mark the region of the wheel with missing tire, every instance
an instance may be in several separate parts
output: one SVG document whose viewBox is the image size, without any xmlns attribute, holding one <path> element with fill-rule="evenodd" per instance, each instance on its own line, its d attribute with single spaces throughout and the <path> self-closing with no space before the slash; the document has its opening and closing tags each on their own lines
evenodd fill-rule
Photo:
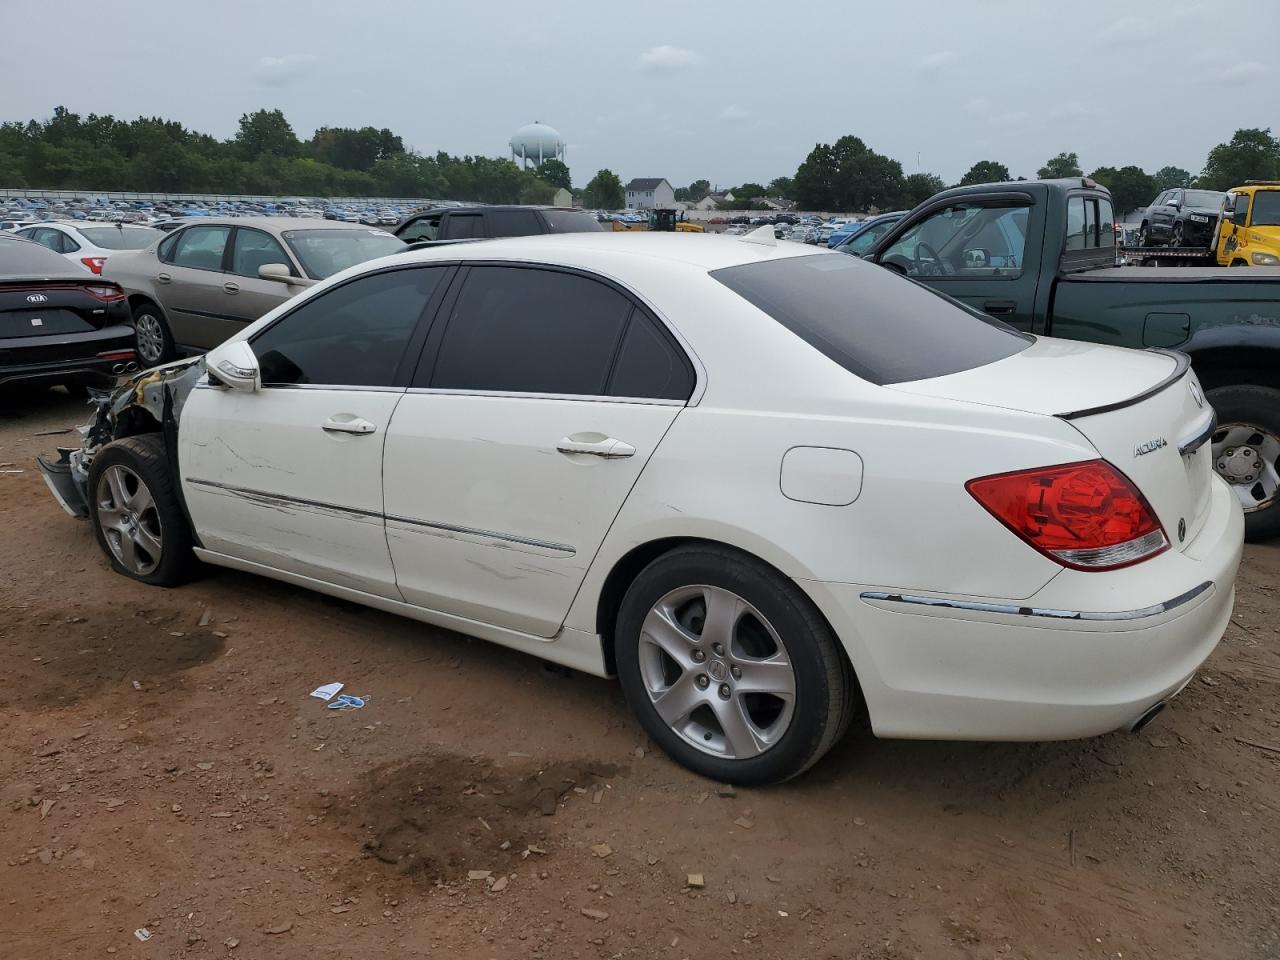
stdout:
<svg viewBox="0 0 1280 960">
<path fill-rule="evenodd" d="M 725 548 L 708 545 L 680 547 L 650 563 L 631 585 L 620 608 L 615 637 L 618 673 L 627 699 L 649 736 L 679 763 L 710 778 L 740 784 L 765 784 L 791 779 L 818 761 L 845 732 L 854 713 L 856 681 L 833 632 L 809 599 L 794 584 L 754 558 Z"/>
</svg>

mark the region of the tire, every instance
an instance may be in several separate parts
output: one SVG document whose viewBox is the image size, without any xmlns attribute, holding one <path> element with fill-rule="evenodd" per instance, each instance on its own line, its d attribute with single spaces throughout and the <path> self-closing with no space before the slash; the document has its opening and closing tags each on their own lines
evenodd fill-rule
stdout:
<svg viewBox="0 0 1280 960">
<path fill-rule="evenodd" d="M 1228 482 L 1245 507 L 1245 538 L 1253 543 L 1280 536 L 1280 444 L 1280 389 L 1255 385 L 1230 385 L 1207 390 L 1207 397 L 1217 413 L 1219 426 L 1212 439 L 1215 468 Z M 1253 463 L 1263 464 L 1257 475 L 1251 472 Z"/>
<path fill-rule="evenodd" d="M 857 683 L 834 633 L 812 602 L 791 582 L 763 563 L 732 549 L 711 545 L 688 545 L 673 550 L 650 563 L 634 580 L 621 603 L 615 633 L 617 669 L 624 695 L 648 735 L 677 762 L 708 778 L 747 786 L 776 783 L 795 777 L 817 762 L 845 733 L 855 713 Z M 791 700 L 765 693 L 739 693 L 735 688 L 754 682 L 789 696 Z M 720 631 L 705 624 L 708 610 L 727 627 Z M 658 703 L 671 702 L 661 713 Z M 717 637 L 730 641 L 718 646 Z"/>
<path fill-rule="evenodd" d="M 1153 245 L 1151 237 L 1148 223 L 1144 221 L 1141 224 L 1138 233 L 1137 242 L 1139 247 L 1149 247 Z"/>
<path fill-rule="evenodd" d="M 143 300 L 133 309 L 133 317 L 137 351 L 144 367 L 151 367 L 176 359 L 176 351 L 171 331 L 163 312 L 154 302 Z"/>
<path fill-rule="evenodd" d="M 90 468 L 88 488 L 89 514 L 99 545 L 117 572 L 144 583 L 160 586 L 175 586 L 189 579 L 197 567 L 191 532 L 175 491 L 163 441 L 159 434 L 147 434 L 110 442 L 97 453 Z"/>
<path fill-rule="evenodd" d="M 1184 226 L 1182 222 L 1178 222 L 1173 226 L 1169 243 L 1169 246 L 1176 248 L 1184 246 Z"/>
</svg>

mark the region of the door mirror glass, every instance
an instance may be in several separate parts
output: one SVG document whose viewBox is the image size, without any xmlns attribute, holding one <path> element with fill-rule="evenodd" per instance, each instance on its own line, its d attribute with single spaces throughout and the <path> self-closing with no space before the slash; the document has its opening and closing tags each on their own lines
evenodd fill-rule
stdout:
<svg viewBox="0 0 1280 960">
<path fill-rule="evenodd" d="M 260 279 L 289 283 L 295 280 L 291 273 L 290 269 L 286 264 L 280 263 L 266 263 L 258 267 L 257 274 Z"/>
<path fill-rule="evenodd" d="M 205 356 L 205 365 L 212 381 L 233 389 L 252 393 L 261 387 L 260 370 L 258 360 L 248 342 L 240 340 L 225 343 L 213 349 Z"/>
<path fill-rule="evenodd" d="M 980 248 L 970 248 L 963 251 L 966 268 L 978 268 L 987 266 L 989 258 L 987 250 Z"/>
</svg>

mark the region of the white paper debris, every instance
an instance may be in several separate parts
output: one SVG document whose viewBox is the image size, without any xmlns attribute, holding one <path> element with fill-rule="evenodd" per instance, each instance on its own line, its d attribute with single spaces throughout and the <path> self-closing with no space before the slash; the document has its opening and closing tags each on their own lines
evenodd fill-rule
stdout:
<svg viewBox="0 0 1280 960">
<path fill-rule="evenodd" d="M 144 942 L 148 941 L 152 936 L 151 932 L 146 927 L 135 929 L 134 935 L 139 941 Z"/>
<path fill-rule="evenodd" d="M 310 696 L 318 698 L 327 701 L 333 698 L 345 686 L 340 681 L 323 685 L 311 692 Z"/>
</svg>

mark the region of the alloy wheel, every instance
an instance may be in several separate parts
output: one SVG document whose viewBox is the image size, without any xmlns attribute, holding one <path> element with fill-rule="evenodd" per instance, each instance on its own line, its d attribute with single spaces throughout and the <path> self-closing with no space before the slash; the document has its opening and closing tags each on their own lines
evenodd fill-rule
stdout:
<svg viewBox="0 0 1280 960">
<path fill-rule="evenodd" d="M 1244 507 L 1246 514 L 1272 506 L 1280 492 L 1280 437 L 1265 429 L 1251 424 L 1231 423 L 1221 425 L 1213 436 L 1212 447 L 1215 469 L 1229 483 Z"/>
<path fill-rule="evenodd" d="M 116 464 L 106 468 L 99 479 L 96 492 L 97 519 L 114 558 L 136 576 L 147 576 L 156 570 L 161 561 L 163 537 L 160 518 L 153 495 L 137 474 L 126 466 Z"/>
<path fill-rule="evenodd" d="M 791 724 L 796 700 L 796 676 L 784 641 L 762 613 L 736 593 L 716 586 L 694 585 L 671 591 L 656 602 L 642 624 L 638 653 L 641 678 L 654 709 L 671 730 L 700 751 L 720 758 L 742 760 L 758 756 L 777 744 Z"/>
<path fill-rule="evenodd" d="M 135 318 L 134 322 L 138 352 L 147 363 L 154 365 L 161 361 L 164 350 L 164 332 L 159 319 L 152 312 L 144 312 Z"/>
</svg>

